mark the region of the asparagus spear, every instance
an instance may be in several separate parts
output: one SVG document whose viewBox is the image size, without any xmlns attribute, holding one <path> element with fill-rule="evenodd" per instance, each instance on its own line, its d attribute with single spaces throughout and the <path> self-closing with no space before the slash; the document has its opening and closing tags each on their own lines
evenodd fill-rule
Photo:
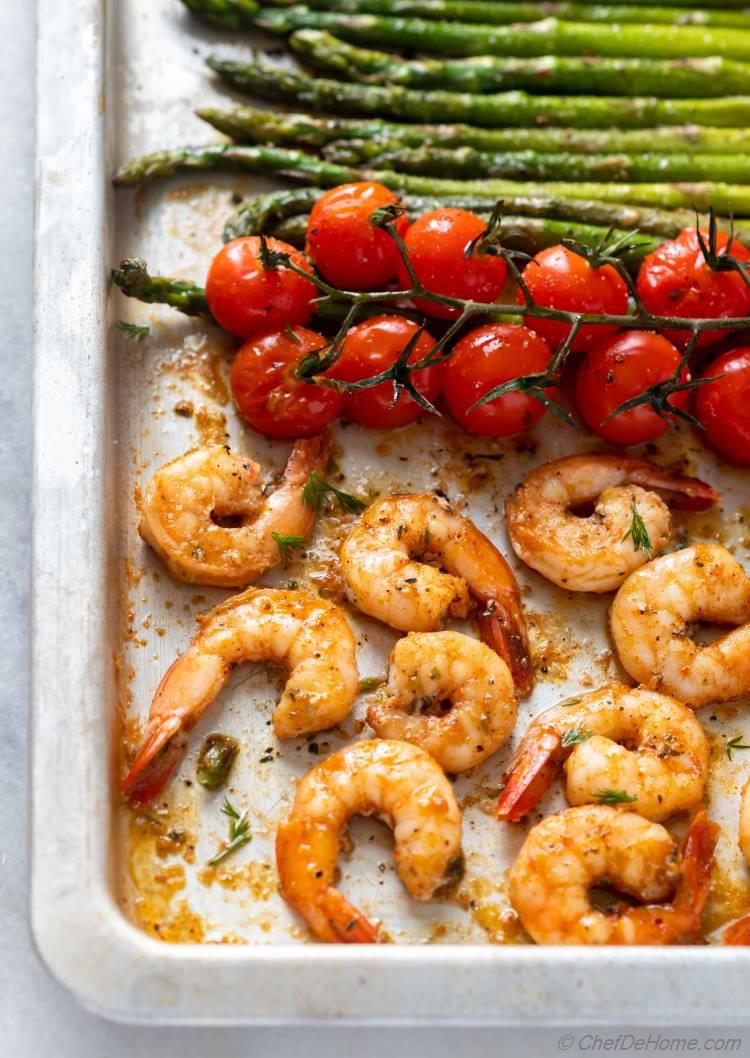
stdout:
<svg viewBox="0 0 750 1058">
<path fill-rule="evenodd" d="M 211 57 L 207 63 L 224 81 L 236 90 L 270 100 L 296 102 L 315 109 L 330 109 L 337 113 L 355 116 L 393 117 L 418 122 L 463 122 L 492 127 L 505 126 L 524 127 L 536 124 L 598 128 L 622 127 L 643 128 L 659 125 L 677 125 L 694 124 L 744 129 L 750 124 L 750 96 L 725 97 L 720 99 L 670 100 L 648 98 L 530 96 L 520 91 L 485 95 L 439 91 L 423 92 L 396 86 L 349 84 L 327 79 L 314 79 L 261 61 L 241 62 Z"/>
<path fill-rule="evenodd" d="M 524 150 L 606 153 L 618 152 L 629 153 L 653 151 L 661 154 L 694 150 L 700 153 L 750 153 L 750 130 L 706 128 L 692 125 L 681 127 L 660 127 L 643 130 L 579 130 L 564 128 L 485 129 L 464 125 L 408 125 L 378 119 L 362 120 L 294 113 L 282 113 L 241 106 L 231 110 L 204 108 L 196 112 L 201 119 L 238 141 L 279 146 L 322 147 L 329 143 L 354 139 L 371 145 L 375 154 L 379 149 L 378 140 L 392 141 L 405 146 L 419 146 L 430 143 L 446 147 L 468 146 L 491 151 Z"/>
<path fill-rule="evenodd" d="M 204 17 L 213 24 L 223 29 L 236 30 L 244 29 L 252 26 L 254 17 L 260 5 L 254 0 L 181 0 L 191 11 Z"/>
<path fill-rule="evenodd" d="M 567 181 L 592 180 L 646 182 L 671 181 L 721 181 L 741 184 L 750 182 L 750 155 L 651 154 L 623 155 L 548 153 L 522 151 L 499 153 L 480 152 L 472 148 L 444 149 L 428 146 L 411 149 L 398 146 L 394 149 L 385 144 L 371 160 L 374 167 L 449 178 L 503 177 L 511 179 L 562 180 Z M 358 153 L 355 141 L 349 141 L 339 146 L 332 144 L 325 149 L 325 156 L 332 161 L 348 165 L 359 165 L 364 159 Z"/>
<path fill-rule="evenodd" d="M 212 318 L 207 303 L 204 289 L 191 281 L 150 275 L 145 262 L 138 258 L 125 258 L 112 274 L 112 280 L 125 295 L 147 303 L 159 303 L 169 305 L 188 315 Z"/>
<path fill-rule="evenodd" d="M 535 197 L 524 193 L 514 196 L 503 196 L 504 209 L 526 217 L 567 221 L 605 228 L 627 229 L 668 238 L 675 237 L 683 228 L 695 225 L 695 214 L 693 210 L 672 211 L 593 201 L 583 201 L 549 195 Z M 224 241 L 244 235 L 253 235 L 273 229 L 293 217 L 297 223 L 300 215 L 308 212 L 323 193 L 322 189 L 312 187 L 270 192 L 254 196 L 244 202 L 225 224 Z M 489 215 L 495 204 L 495 199 L 457 194 L 442 196 L 401 192 L 401 200 L 411 217 L 446 206 L 468 209 L 481 215 Z M 737 225 L 735 229 L 737 236 L 750 245 L 750 226 Z M 719 227 L 726 230 L 730 223 L 717 220 Z"/>
<path fill-rule="evenodd" d="M 684 6 L 636 5 L 617 3 L 582 3 L 559 0 L 536 2 L 496 2 L 492 0 L 305 0 L 304 7 L 340 13 L 361 13 L 441 19 L 466 23 L 500 24 L 534 22 L 550 17 L 572 21 L 709 26 L 748 28 L 747 13 L 743 11 L 709 10 Z M 267 0 L 268 7 L 294 7 L 294 0 Z"/>
<path fill-rule="evenodd" d="M 290 42 L 294 50 L 313 68 L 343 79 L 383 85 L 396 84 L 419 89 L 440 89 L 481 93 L 524 88 L 541 93 L 582 94 L 619 96 L 650 95 L 670 98 L 711 97 L 750 92 L 750 65 L 721 58 L 670 60 L 588 58 L 551 56 L 521 59 L 486 56 L 457 59 L 404 59 L 390 53 L 360 48 L 340 40 L 325 31 L 301 30 L 292 34 Z"/>
<path fill-rule="evenodd" d="M 499 26 L 372 15 L 341 14 L 325 11 L 310 11 L 301 7 L 282 9 L 261 7 L 255 19 L 256 24 L 267 31 L 283 34 L 306 28 L 326 29 L 351 42 L 397 48 L 411 47 L 423 52 L 458 56 L 487 54 L 523 57 L 548 55 L 595 55 L 615 57 L 673 58 L 722 56 L 743 61 L 750 60 L 750 30 L 677 26 L 649 25 L 647 32 L 642 25 L 561 21 L 553 18 L 529 24 Z"/>
<path fill-rule="evenodd" d="M 708 209 L 710 205 L 721 215 L 750 216 L 750 186 L 719 183 L 695 183 L 675 185 L 661 183 L 517 182 L 501 179 L 468 181 L 427 177 L 386 170 L 358 169 L 340 165 L 297 151 L 270 147 L 221 144 L 165 151 L 132 160 L 124 165 L 113 179 L 118 186 L 133 186 L 158 178 L 196 169 L 273 173 L 307 181 L 325 187 L 366 179 L 376 180 L 389 187 L 418 194 L 439 195 L 465 194 L 493 199 L 516 195 L 558 195 L 562 197 L 652 206 L 669 209 Z"/>
</svg>

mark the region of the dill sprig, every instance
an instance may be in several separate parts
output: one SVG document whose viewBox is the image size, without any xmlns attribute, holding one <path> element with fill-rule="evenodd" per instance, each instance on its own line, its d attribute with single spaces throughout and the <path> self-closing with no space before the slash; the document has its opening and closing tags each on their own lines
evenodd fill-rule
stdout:
<svg viewBox="0 0 750 1058">
<path fill-rule="evenodd" d="M 127 336 L 130 340 L 137 341 L 141 341 L 150 334 L 150 329 L 148 325 L 140 325 L 122 320 L 118 320 L 116 324 L 117 328 Z"/>
<path fill-rule="evenodd" d="M 276 542 L 284 562 L 289 561 L 293 551 L 304 547 L 305 543 L 305 537 L 301 535 L 289 535 L 285 536 L 273 531 L 271 534 L 272 539 Z"/>
<path fill-rule="evenodd" d="M 616 805 L 632 803 L 638 800 L 637 796 L 632 795 L 623 790 L 617 790 L 609 788 L 605 788 L 596 793 L 596 799 L 599 804 L 606 805 Z"/>
<path fill-rule="evenodd" d="M 339 489 L 313 471 L 304 487 L 302 495 L 303 502 L 313 510 L 319 512 L 327 506 L 329 494 L 336 501 L 345 513 L 359 513 L 366 508 L 366 504 L 358 498 Z"/>
<path fill-rule="evenodd" d="M 633 498 L 631 507 L 632 517 L 631 526 L 624 535 L 622 539 L 623 542 L 629 538 L 631 538 L 634 550 L 644 552 L 650 560 L 652 556 L 652 545 L 648 531 L 644 522 L 638 510 L 635 500 Z"/>
<path fill-rule="evenodd" d="M 736 736 L 726 742 L 726 751 L 727 757 L 731 762 L 733 759 L 733 752 L 740 750 L 750 750 L 750 746 L 742 741 L 742 736 Z"/>
<path fill-rule="evenodd" d="M 564 733 L 561 740 L 561 748 L 568 748 L 583 743 L 592 737 L 592 732 L 584 728 L 582 722 L 579 722 Z"/>
<path fill-rule="evenodd" d="M 247 810 L 240 814 L 226 796 L 220 812 L 229 818 L 229 840 L 208 862 L 208 866 L 217 866 L 232 854 L 252 840 L 252 836 L 249 831 L 250 825 Z"/>
</svg>

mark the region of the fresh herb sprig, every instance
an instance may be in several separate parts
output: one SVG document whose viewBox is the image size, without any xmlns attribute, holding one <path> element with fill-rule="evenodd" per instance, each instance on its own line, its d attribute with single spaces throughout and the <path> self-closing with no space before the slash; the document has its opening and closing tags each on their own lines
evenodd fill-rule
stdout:
<svg viewBox="0 0 750 1058">
<path fill-rule="evenodd" d="M 366 508 L 366 504 L 359 498 L 343 491 L 321 477 L 313 470 L 303 489 L 302 498 L 304 504 L 319 513 L 327 506 L 329 496 L 334 499 L 345 513 L 360 513 Z"/>
<path fill-rule="evenodd" d="M 743 742 L 742 736 L 735 736 L 735 737 L 727 741 L 725 749 L 727 757 L 732 762 L 734 752 L 741 750 L 750 750 L 750 745 Z"/>
<path fill-rule="evenodd" d="M 281 554 L 283 562 L 287 562 L 291 559 L 293 551 L 298 550 L 304 547 L 306 539 L 303 535 L 283 535 L 273 530 L 271 536 L 277 545 Z"/>
<path fill-rule="evenodd" d="M 636 502 L 633 498 L 631 508 L 631 512 L 632 518 L 630 527 L 622 538 L 622 542 L 631 537 L 634 551 L 642 551 L 650 560 L 652 556 L 652 544 L 648 530 L 643 519 L 638 510 Z"/>
<path fill-rule="evenodd" d="M 596 794 L 597 803 L 604 805 L 609 805 L 613 806 L 632 803 L 638 800 L 637 796 L 629 794 L 625 791 L 608 788 L 604 788 Z"/>
<path fill-rule="evenodd" d="M 591 738 L 593 733 L 589 730 L 585 729 L 581 721 L 579 722 L 564 733 L 561 740 L 561 748 L 569 748 L 581 744 Z"/>
<path fill-rule="evenodd" d="M 240 814 L 225 796 L 221 811 L 229 820 L 229 840 L 208 862 L 208 866 L 217 866 L 225 860 L 236 851 L 251 841 L 250 824 L 247 811 Z"/>
<path fill-rule="evenodd" d="M 118 320 L 116 324 L 117 328 L 127 336 L 131 340 L 139 342 L 145 339 L 150 334 L 150 329 L 148 325 L 140 325 L 122 320 Z"/>
</svg>

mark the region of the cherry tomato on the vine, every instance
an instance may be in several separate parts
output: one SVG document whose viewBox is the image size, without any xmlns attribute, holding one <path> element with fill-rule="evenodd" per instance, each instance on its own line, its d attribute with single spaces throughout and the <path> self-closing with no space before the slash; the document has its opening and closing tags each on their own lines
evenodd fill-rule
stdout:
<svg viewBox="0 0 750 1058">
<path fill-rule="evenodd" d="M 495 302 L 504 287 L 507 274 L 507 265 L 503 259 L 475 249 L 466 257 L 470 244 L 487 232 L 486 222 L 474 213 L 463 209 L 448 207 L 425 213 L 409 227 L 404 240 L 412 267 L 423 286 L 432 292 L 487 303 Z M 416 305 L 429 316 L 453 320 L 461 314 L 459 310 L 423 299 L 415 299 Z M 402 260 L 399 266 L 399 283 L 403 290 L 413 285 Z"/>
<path fill-rule="evenodd" d="M 570 312 L 617 315 L 625 315 L 628 307 L 628 289 L 624 280 L 611 264 L 593 267 L 587 259 L 562 245 L 556 245 L 543 250 L 530 261 L 523 272 L 523 279 L 535 302 L 542 306 Z M 571 325 L 562 321 L 528 318 L 524 322 L 544 338 L 553 349 L 559 347 L 569 334 Z M 572 344 L 572 350 L 578 352 L 588 350 L 617 331 L 615 327 L 591 323 L 580 328 Z M 523 294 L 519 289 L 518 298 L 520 305 L 524 302 Z"/>
<path fill-rule="evenodd" d="M 730 318 L 750 315 L 750 292 L 738 273 L 730 271 L 714 271 L 704 257 L 695 228 L 686 228 L 676 239 L 665 242 L 645 258 L 637 279 L 637 290 L 646 308 L 656 315 L 689 318 Z M 697 345 L 703 348 L 729 336 L 728 330 L 708 330 L 701 333 Z M 732 257 L 744 262 L 750 262 L 750 252 L 734 240 L 731 250 Z M 690 331 L 664 331 L 665 336 L 677 344 L 685 345 L 690 336 Z M 728 243 L 728 234 L 718 231 L 716 247 L 719 256 L 726 254 Z M 708 242 L 708 232 L 702 231 L 703 239 Z"/>
<path fill-rule="evenodd" d="M 742 346 L 723 353 L 705 369 L 704 378 L 714 379 L 697 388 L 696 409 L 697 417 L 704 429 L 707 440 L 729 461 L 737 465 L 750 465 L 750 346 Z"/>
<path fill-rule="evenodd" d="M 303 324 L 309 320 L 314 311 L 313 300 L 319 294 L 314 284 L 283 265 L 274 269 L 266 268 L 261 260 L 261 239 L 255 236 L 248 236 L 228 242 L 215 256 L 209 268 L 206 283 L 206 297 L 211 312 L 220 325 L 231 333 L 244 338 L 287 325 Z M 286 243 L 269 237 L 266 241 L 270 253 L 286 253 L 297 266 L 310 273 L 310 265 L 302 253 Z"/>
<path fill-rule="evenodd" d="M 600 436 L 615 444 L 627 446 L 641 444 L 659 437 L 670 426 L 647 403 L 608 418 L 623 403 L 644 393 L 649 387 L 665 380 L 674 374 L 680 363 L 680 352 L 666 338 L 656 333 L 635 330 L 622 333 L 604 342 L 586 354 L 576 377 L 576 398 L 580 412 L 589 427 Z M 668 404 L 684 409 L 688 400 L 688 392 L 682 391 L 668 398 Z M 690 379 L 686 369 L 681 376 L 682 383 Z"/>
<path fill-rule="evenodd" d="M 375 376 L 391 367 L 398 359 L 419 329 L 417 323 L 396 315 L 374 317 L 352 328 L 346 336 L 340 358 L 328 372 L 331 377 L 348 381 L 358 381 Z M 360 390 L 349 395 L 343 413 L 345 418 L 369 428 L 388 428 L 402 426 L 415 420 L 425 412 L 409 394 L 402 390 L 395 404 L 393 382 L 387 381 L 371 388 Z M 433 405 L 441 393 L 442 367 L 437 365 L 414 372 L 409 377 L 417 391 Z M 435 345 L 434 339 L 424 330 L 416 342 L 409 358 L 409 364 L 421 360 Z"/>
<path fill-rule="evenodd" d="M 397 274 L 400 255 L 396 244 L 389 232 L 372 223 L 372 216 L 380 208 L 397 204 L 400 200 L 397 194 L 378 183 L 368 181 L 343 185 L 327 191 L 314 205 L 308 219 L 306 249 L 321 275 L 336 287 L 352 290 L 372 290 L 384 285 Z M 402 212 L 394 221 L 396 230 L 402 237 L 408 228 L 408 217 Z"/>
<path fill-rule="evenodd" d="M 509 436 L 529 428 L 545 413 L 546 408 L 540 401 L 519 391 L 513 391 L 469 411 L 476 401 L 495 387 L 521 375 L 533 374 L 545 370 L 553 354 L 546 342 L 533 331 L 520 325 L 504 324 L 487 324 L 465 335 L 454 347 L 445 369 L 445 399 L 454 418 L 470 433 L 492 436 Z M 544 391 L 552 398 L 556 391 L 551 388 Z"/>
<path fill-rule="evenodd" d="M 326 339 L 311 330 L 298 326 L 266 333 L 246 342 L 237 353 L 231 369 L 231 390 L 238 410 L 255 430 L 270 438 L 291 439 L 313 436 L 339 416 L 345 403 L 345 397 L 332 389 L 305 382 L 296 376 L 296 367 L 306 355 L 327 345 Z"/>
</svg>

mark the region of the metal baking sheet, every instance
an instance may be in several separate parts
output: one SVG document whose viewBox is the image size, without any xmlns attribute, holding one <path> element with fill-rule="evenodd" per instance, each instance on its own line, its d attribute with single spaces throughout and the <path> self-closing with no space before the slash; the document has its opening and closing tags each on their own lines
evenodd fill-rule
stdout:
<svg viewBox="0 0 750 1058">
<path fill-rule="evenodd" d="M 191 20 L 177 0 L 40 1 L 35 417 L 36 426 L 33 610 L 33 931 L 45 963 L 85 1004 L 113 1017 L 136 1020 L 227 1023 L 314 1020 L 493 1022 L 625 1021 L 686 1023 L 744 1021 L 750 952 L 713 946 L 667 949 L 552 949 L 528 945 L 508 901 L 504 875 L 528 828 L 499 825 L 490 814 L 510 745 L 455 785 L 463 807 L 467 874 L 450 898 L 419 905 L 407 897 L 393 869 L 390 833 L 375 821 L 355 820 L 352 849 L 340 861 L 343 888 L 367 914 L 381 920 L 394 944 L 371 948 L 316 945 L 277 893 L 273 854 L 274 827 L 290 804 L 295 779 L 323 755 L 365 734 L 365 695 L 337 732 L 279 744 L 269 727 L 279 674 L 261 667 L 242 667 L 193 733 L 181 770 L 153 814 L 137 817 L 116 804 L 120 740 L 135 741 L 159 677 L 192 635 L 197 616 L 231 593 L 176 583 L 137 535 L 134 495 L 156 467 L 202 440 L 225 439 L 272 471 L 283 463 L 288 446 L 269 444 L 242 426 L 227 396 L 227 372 L 233 344 L 216 330 L 168 310 L 129 303 L 108 289 L 108 270 L 124 254 L 139 254 L 161 272 L 202 280 L 234 198 L 271 186 L 260 179 L 176 180 L 135 194 L 112 194 L 108 179 L 115 162 L 150 149 L 212 138 L 191 109 L 222 98 L 205 71 L 203 56 L 214 48 L 246 52 L 250 40 L 224 37 Z M 501 513 L 503 497 L 534 465 L 595 444 L 547 416 L 528 436 L 502 443 L 471 439 L 446 422 L 431 421 L 386 434 L 338 427 L 335 456 L 348 492 L 440 488 L 510 555 Z M 607 599 L 568 596 L 517 565 L 530 622 L 538 676 L 534 695 L 521 707 L 514 742 L 532 714 L 562 698 L 620 675 L 606 632 Z M 736 846 L 737 798 L 750 761 L 726 762 L 725 738 L 750 734 L 747 710 L 734 706 L 700 714 L 715 742 L 708 807 L 724 827 L 708 918 L 711 929 L 750 908 L 750 882 Z M 653 456 L 703 476 L 723 489 L 722 513 L 679 518 L 675 536 L 684 541 L 721 540 L 742 560 L 750 559 L 750 499 L 746 475 L 719 465 L 686 430 L 660 441 Z M 251 816 L 253 841 L 218 870 L 205 866 L 226 832 L 221 800 L 192 784 L 201 736 L 217 728 L 239 737 L 243 750 L 228 795 Z M 265 580 L 278 585 L 293 579 L 340 600 L 341 586 L 332 543 L 346 530 L 345 520 L 321 518 L 307 556 Z M 347 609 L 358 636 L 361 676 L 382 674 L 395 634 Z M 147 339 L 130 343 L 114 325 L 120 318 L 150 325 Z M 542 803 L 545 814 L 565 805 L 557 788 Z M 193 407 L 189 417 L 174 412 L 180 401 Z"/>
</svg>

